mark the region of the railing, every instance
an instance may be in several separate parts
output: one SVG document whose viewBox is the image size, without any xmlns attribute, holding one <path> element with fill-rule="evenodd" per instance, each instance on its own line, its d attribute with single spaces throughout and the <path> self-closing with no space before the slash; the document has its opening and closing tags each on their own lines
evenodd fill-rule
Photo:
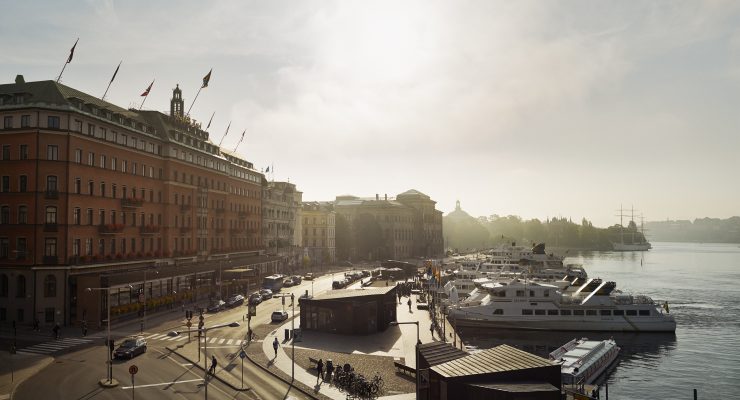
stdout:
<svg viewBox="0 0 740 400">
<path fill-rule="evenodd" d="M 58 199 L 59 197 L 59 191 L 57 190 L 46 190 L 45 193 L 45 198 L 48 199 Z"/>
<path fill-rule="evenodd" d="M 132 198 L 122 198 L 121 201 L 121 206 L 124 208 L 135 208 L 142 207 L 143 203 L 143 201 L 138 199 Z"/>
<path fill-rule="evenodd" d="M 98 232 L 101 234 L 113 234 L 122 233 L 124 229 L 125 226 L 122 224 L 106 224 L 102 225 L 98 225 Z"/>
</svg>

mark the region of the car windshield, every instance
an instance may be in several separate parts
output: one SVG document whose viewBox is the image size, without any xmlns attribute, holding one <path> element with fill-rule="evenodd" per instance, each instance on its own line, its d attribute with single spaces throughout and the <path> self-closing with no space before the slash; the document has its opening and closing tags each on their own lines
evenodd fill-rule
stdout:
<svg viewBox="0 0 740 400">
<path fill-rule="evenodd" d="M 126 340 L 122 343 L 121 347 L 126 348 L 136 347 L 136 341 L 134 340 Z"/>
</svg>

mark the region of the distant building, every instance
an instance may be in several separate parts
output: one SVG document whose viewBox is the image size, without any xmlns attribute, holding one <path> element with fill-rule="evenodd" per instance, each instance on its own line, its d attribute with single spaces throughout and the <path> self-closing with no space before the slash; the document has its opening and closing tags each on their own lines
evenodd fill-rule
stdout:
<svg viewBox="0 0 740 400">
<path fill-rule="evenodd" d="M 304 256 L 307 256 L 312 266 L 320 266 L 334 263 L 336 261 L 335 240 L 335 213 L 333 204 L 322 202 L 304 202 L 301 210 L 302 226 L 303 232 L 302 236 L 304 252 Z"/>
<path fill-rule="evenodd" d="M 295 185 L 288 182 L 268 182 L 263 188 L 262 218 L 262 236 L 267 253 L 279 255 L 281 262 L 281 267 L 287 271 L 301 265 L 302 252 L 300 251 L 302 247 L 300 223 L 300 219 L 302 204 L 302 192 L 298 191 Z"/>
<path fill-rule="evenodd" d="M 378 194 L 374 198 L 361 198 L 349 195 L 337 197 L 334 203 L 336 212 L 346 220 L 350 229 L 350 237 L 354 239 L 358 238 L 358 222 L 363 214 L 370 215 L 379 226 L 382 236 L 382 244 L 375 249 L 370 250 L 370 254 L 362 254 L 357 242 L 353 239 L 349 251 L 351 259 L 402 259 L 414 257 L 438 257 L 443 255 L 442 212 L 435 209 L 436 202 L 431 200 L 429 196 L 415 190 L 410 190 L 396 196 L 396 199 L 388 199 L 387 194 L 381 198 Z"/>
</svg>

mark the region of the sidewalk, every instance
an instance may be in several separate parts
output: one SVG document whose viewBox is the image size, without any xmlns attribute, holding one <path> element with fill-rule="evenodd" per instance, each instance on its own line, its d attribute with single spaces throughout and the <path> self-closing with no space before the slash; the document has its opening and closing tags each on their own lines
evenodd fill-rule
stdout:
<svg viewBox="0 0 740 400">
<path fill-rule="evenodd" d="M 247 391 L 251 388 L 242 382 L 240 375 L 242 364 L 250 361 L 246 359 L 242 360 L 239 356 L 239 348 L 235 347 L 234 352 L 228 359 L 222 360 L 213 377 L 235 390 L 240 391 Z M 189 344 L 187 341 L 166 346 L 166 349 L 177 354 L 191 363 L 204 371 L 204 375 L 210 365 L 210 360 L 206 360 L 203 353 L 200 354 L 200 362 L 198 362 L 199 357 L 198 352 L 198 339 L 196 335 Z M 239 376 L 234 376 L 231 372 L 235 373 Z"/>
<path fill-rule="evenodd" d="M 30 377 L 34 375 L 51 363 L 55 359 L 50 356 L 26 354 L 14 354 L 12 355 L 4 351 L 0 353 L 0 400 L 12 398 L 12 395 L 17 386 Z"/>
</svg>

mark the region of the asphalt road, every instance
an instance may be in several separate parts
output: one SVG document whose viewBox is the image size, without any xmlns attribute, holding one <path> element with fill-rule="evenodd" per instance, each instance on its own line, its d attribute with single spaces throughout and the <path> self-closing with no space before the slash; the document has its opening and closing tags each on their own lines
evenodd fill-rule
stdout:
<svg viewBox="0 0 740 400">
<path fill-rule="evenodd" d="M 176 343 L 169 341 L 148 340 L 148 352 L 131 360 L 113 362 L 113 377 L 120 382 L 118 387 L 111 389 L 102 389 L 97 382 L 106 376 L 106 350 L 102 343 L 82 346 L 62 355 L 57 355 L 54 362 L 18 387 L 13 398 L 22 400 L 31 399 L 201 399 L 205 397 L 202 370 L 188 363 L 176 354 L 171 354 L 165 347 Z M 208 397 L 212 399 L 258 399 L 311 398 L 245 359 L 244 366 L 245 383 L 251 390 L 244 392 L 237 391 L 212 378 L 208 385 Z M 234 328 L 224 327 L 209 331 L 208 336 L 224 339 L 245 339 L 247 334 L 247 324 L 243 319 L 248 307 L 241 306 L 205 316 L 205 326 L 210 327 L 237 321 L 241 326 Z M 172 330 L 185 330 L 184 314 L 177 309 L 171 312 L 152 315 L 147 319 L 146 334 L 164 334 Z M 207 356 L 200 357 L 202 362 L 213 354 L 218 358 L 220 368 L 236 368 L 235 373 L 241 370 L 241 360 L 234 356 L 239 349 L 239 345 L 209 344 Z M 281 294 L 294 294 L 296 299 L 295 312 L 299 313 L 297 298 L 308 290 L 309 294 L 317 294 L 331 289 L 332 275 L 328 274 L 313 281 L 303 281 L 301 285 L 282 289 Z M 274 298 L 259 304 L 256 315 L 251 321 L 253 327 L 271 323 L 270 317 L 273 311 L 284 309 L 291 315 L 290 298 L 286 299 L 284 307 L 280 298 Z M 114 336 L 118 344 L 121 337 L 139 333 L 139 322 L 133 320 L 130 324 L 116 328 Z M 136 364 L 138 369 L 133 386 L 128 372 L 129 366 Z M 197 326 L 197 315 L 192 322 Z"/>
</svg>

